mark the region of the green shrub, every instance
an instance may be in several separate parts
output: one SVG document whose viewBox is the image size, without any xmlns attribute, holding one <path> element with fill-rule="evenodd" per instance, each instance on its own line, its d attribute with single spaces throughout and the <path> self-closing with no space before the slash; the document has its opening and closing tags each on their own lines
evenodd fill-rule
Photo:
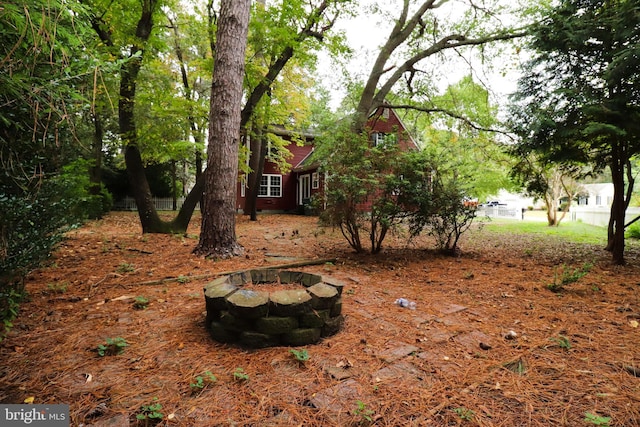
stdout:
<svg viewBox="0 0 640 427">
<path fill-rule="evenodd" d="M 635 222 L 627 228 L 626 228 L 625 232 L 625 236 L 626 238 L 635 239 L 640 239 L 640 222 Z"/>
<path fill-rule="evenodd" d="M 63 239 L 64 233 L 80 224 L 86 217 L 81 208 L 82 198 L 77 196 L 83 192 L 77 187 L 82 185 L 82 180 L 72 174 L 65 172 L 49 178 L 40 178 L 22 182 L 14 180 L 0 180 L 0 273 L 0 320 L 4 325 L 4 330 L 0 332 L 0 338 L 4 335 L 16 314 L 19 302 L 25 295 L 23 280 L 28 273 L 43 264 L 50 256 L 56 245 Z"/>
</svg>

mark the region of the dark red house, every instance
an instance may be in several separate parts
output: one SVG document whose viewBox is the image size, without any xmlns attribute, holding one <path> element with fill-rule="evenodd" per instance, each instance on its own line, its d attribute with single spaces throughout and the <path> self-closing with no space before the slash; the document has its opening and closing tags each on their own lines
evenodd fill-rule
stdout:
<svg viewBox="0 0 640 427">
<path fill-rule="evenodd" d="M 282 173 L 276 164 L 266 160 L 256 207 L 259 212 L 280 212 L 303 213 L 314 195 L 322 192 L 324 180 L 318 170 L 318 164 L 311 161 L 311 155 L 314 150 L 312 135 L 304 135 L 304 145 L 294 142 L 293 133 L 283 130 L 275 130 L 279 136 L 292 142 L 286 148 L 291 152 L 292 156 L 289 162 L 292 167 L 288 173 Z M 399 144 L 403 150 L 415 150 L 419 148 L 396 113 L 390 108 L 384 106 L 377 109 L 370 117 L 367 123 L 367 129 L 370 134 L 370 142 L 374 145 L 390 139 Z M 244 208 L 247 191 L 245 177 L 241 177 L 237 191 L 237 207 L 240 211 Z"/>
</svg>

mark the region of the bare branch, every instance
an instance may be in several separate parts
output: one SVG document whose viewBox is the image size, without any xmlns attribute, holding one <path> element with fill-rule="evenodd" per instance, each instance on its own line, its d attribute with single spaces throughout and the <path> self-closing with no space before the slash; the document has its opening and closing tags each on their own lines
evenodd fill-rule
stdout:
<svg viewBox="0 0 640 427">
<path fill-rule="evenodd" d="M 471 128 L 478 131 L 488 132 L 500 134 L 506 136 L 511 140 L 516 140 L 513 136 L 507 132 L 499 129 L 480 126 L 475 123 L 467 117 L 453 111 L 447 109 L 435 107 L 426 107 L 417 105 L 405 104 L 384 104 L 389 108 L 397 110 L 402 110 L 400 109 L 419 111 L 425 113 L 441 113 L 453 118 L 461 121 Z"/>
</svg>

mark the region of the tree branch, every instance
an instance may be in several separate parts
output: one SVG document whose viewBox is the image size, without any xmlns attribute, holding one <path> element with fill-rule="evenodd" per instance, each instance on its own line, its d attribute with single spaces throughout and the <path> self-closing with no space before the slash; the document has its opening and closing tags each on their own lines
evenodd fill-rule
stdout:
<svg viewBox="0 0 640 427">
<path fill-rule="evenodd" d="M 425 113 L 441 113 L 461 121 L 463 122 L 473 129 L 480 131 L 489 132 L 500 134 L 507 136 L 509 139 L 514 140 L 514 137 L 507 132 L 499 129 L 483 127 L 476 124 L 468 118 L 460 114 L 453 111 L 442 108 L 430 107 L 424 107 L 416 105 L 406 104 L 384 104 L 389 108 L 397 110 L 402 110 L 400 109 L 419 111 Z"/>
</svg>

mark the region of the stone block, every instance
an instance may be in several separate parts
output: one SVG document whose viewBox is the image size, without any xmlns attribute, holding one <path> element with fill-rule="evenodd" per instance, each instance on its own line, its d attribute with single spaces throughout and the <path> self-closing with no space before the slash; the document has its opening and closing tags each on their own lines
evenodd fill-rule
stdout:
<svg viewBox="0 0 640 427">
<path fill-rule="evenodd" d="M 337 289 L 329 285 L 323 283 L 319 283 L 312 286 L 307 289 L 309 293 L 312 297 L 312 307 L 315 309 L 330 309 L 336 302 L 338 298 L 338 293 Z"/>
<path fill-rule="evenodd" d="M 324 326 L 325 322 L 330 316 L 330 310 L 314 310 L 304 314 L 299 317 L 300 327 L 305 328 L 320 328 Z"/>
<path fill-rule="evenodd" d="M 285 316 L 296 316 L 311 311 L 311 306 L 312 298 L 306 290 L 302 289 L 296 289 L 294 290 L 287 290 L 275 291 L 270 294 L 269 315 Z"/>
<path fill-rule="evenodd" d="M 259 318 L 255 322 L 255 328 L 258 332 L 271 335 L 278 334 L 288 333 L 297 328 L 298 328 L 299 324 L 297 317 L 286 317 L 271 316 Z"/>
<path fill-rule="evenodd" d="M 267 315 L 268 313 L 269 293 L 242 289 L 235 292 L 227 298 L 228 311 L 240 317 L 244 317 L 248 319 L 256 319 Z"/>
<path fill-rule="evenodd" d="M 325 337 L 333 335 L 339 331 L 343 324 L 345 318 L 341 315 L 335 317 L 331 317 L 326 320 L 321 332 L 321 337 Z"/>
<path fill-rule="evenodd" d="M 280 344 L 280 337 L 277 335 L 273 335 L 267 334 L 251 331 L 245 331 L 240 334 L 239 341 L 241 345 L 252 348 L 264 348 L 269 347 L 276 346 Z"/>
<path fill-rule="evenodd" d="M 321 328 L 299 328 L 287 333 L 282 335 L 282 342 L 289 345 L 296 346 L 302 346 L 311 344 L 316 342 L 320 339 L 321 335 Z"/>
</svg>

